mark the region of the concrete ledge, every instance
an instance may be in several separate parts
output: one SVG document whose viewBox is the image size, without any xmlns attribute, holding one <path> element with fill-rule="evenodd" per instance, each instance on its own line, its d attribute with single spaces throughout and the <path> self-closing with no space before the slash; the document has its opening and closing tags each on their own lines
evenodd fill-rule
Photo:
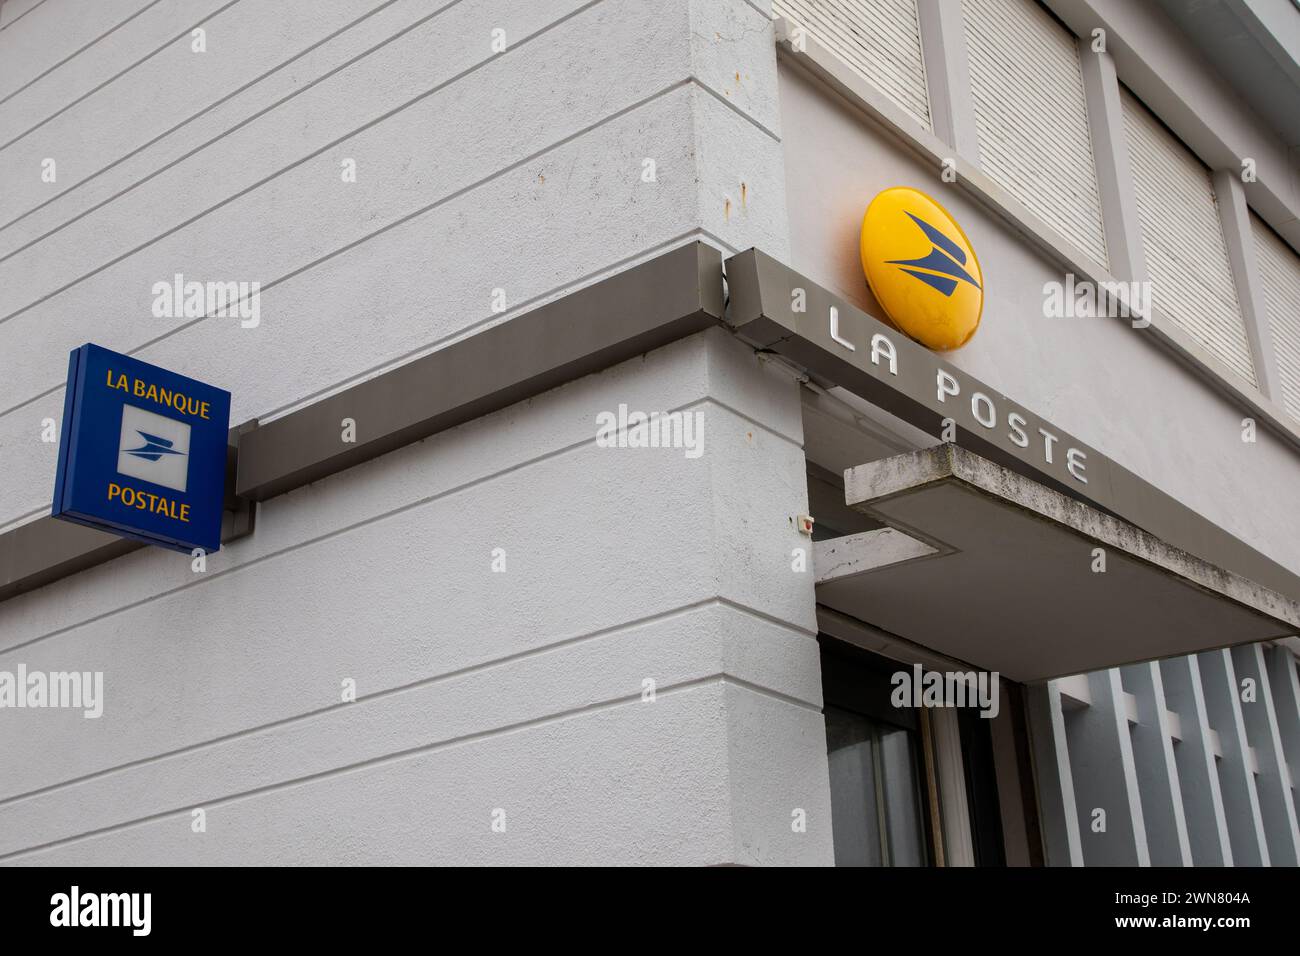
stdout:
<svg viewBox="0 0 1300 956">
<path fill-rule="evenodd" d="M 1300 630 L 1300 602 L 1184 551 L 1115 516 L 955 445 L 941 445 L 850 468 L 845 474 L 846 504 L 936 550 L 927 560 L 885 564 L 855 575 L 819 577 L 818 602 L 961 660 L 1028 682 L 1277 637 Z"/>
<path fill-rule="evenodd" d="M 946 444 L 852 468 L 845 474 L 846 504 L 877 517 L 883 500 L 927 484 L 951 478 L 1052 521 L 1108 547 L 1143 560 L 1210 591 L 1300 629 L 1300 603 L 1181 550 L 1132 525 L 1009 470 L 956 445 Z"/>
<path fill-rule="evenodd" d="M 886 566 L 938 554 L 938 549 L 892 528 L 884 528 L 813 543 L 815 579 L 817 584 L 869 572 Z"/>
</svg>

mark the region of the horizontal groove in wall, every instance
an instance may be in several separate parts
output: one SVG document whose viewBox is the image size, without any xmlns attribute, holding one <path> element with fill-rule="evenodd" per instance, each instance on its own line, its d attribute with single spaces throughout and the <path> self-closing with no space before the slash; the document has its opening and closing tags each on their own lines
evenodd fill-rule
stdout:
<svg viewBox="0 0 1300 956">
<path fill-rule="evenodd" d="M 397 505 L 364 518 L 256 555 L 237 564 L 208 572 L 203 576 L 177 586 L 157 591 L 135 601 L 108 609 L 85 619 L 67 624 L 0 649 L 0 659 L 25 651 L 36 645 L 184 591 L 188 591 L 286 557 L 304 549 L 322 544 L 452 497 L 472 492 L 481 487 L 537 465 L 587 449 L 595 443 L 594 435 L 512 463 L 508 466 L 426 496 Z M 679 406 L 663 409 L 667 413 L 690 410 L 703 406 L 714 406 L 742 418 L 779 439 L 794 444 L 793 440 L 709 397 L 703 397 Z"/>
<path fill-rule="evenodd" d="M 607 124 L 652 103 L 691 84 L 692 80 L 684 80 L 673 84 L 572 134 L 512 163 L 508 166 L 495 170 L 485 178 L 474 182 L 383 225 L 346 244 L 261 284 L 261 291 L 265 293 L 281 284 L 344 254 L 354 251 L 369 241 L 453 201 L 460 199 L 504 176 L 603 127 Z M 206 320 L 208 316 L 188 321 L 126 351 L 134 355 L 146 348 L 185 331 Z M 53 383 L 44 389 L 0 411 L 0 419 L 61 388 L 62 383 Z M 0 334 L 3 334 L 3 320 L 0 320 Z M 7 317 L 10 322 L 19 312 Z"/>
<path fill-rule="evenodd" d="M 25 7 L 16 0 L 10 0 L 6 7 L 0 7 L 0 31 L 4 31 L 45 2 L 47 0 L 26 0 Z"/>
<path fill-rule="evenodd" d="M 74 60 L 78 55 L 92 47 L 159 3 L 162 0 L 139 0 L 136 10 L 121 19 L 97 24 L 88 16 L 76 21 L 76 27 L 90 28 L 91 34 L 80 46 L 70 51 L 34 74 L 0 97 L 1 105 L 61 67 Z M 53 25 L 57 22 L 61 28 L 58 32 L 67 36 L 68 32 L 66 23 L 56 21 L 52 15 L 59 12 L 57 8 L 52 8 L 43 15 L 45 22 L 29 21 L 23 33 L 0 37 L 0 52 L 9 44 L 22 42 L 28 50 L 36 49 L 45 50 L 46 46 L 29 34 L 31 30 L 38 30 L 46 24 Z M 23 17 L 16 18 L 0 26 L 1 33 Z M 43 4 L 42 0 L 22 14 L 30 13 Z M 96 13 L 110 7 L 105 2 Z"/>
<path fill-rule="evenodd" d="M 608 639 L 628 638 L 631 632 L 645 631 L 659 625 L 673 625 L 681 619 L 714 611 L 733 613 L 754 626 L 761 623 L 785 632 L 790 639 L 802 641 L 813 635 L 726 598 L 711 597 L 580 633 L 557 636 L 552 640 L 500 656 L 482 659 L 447 670 L 424 675 L 408 682 L 359 692 L 354 702 L 331 704 L 209 738 L 194 741 L 185 745 L 105 767 L 83 775 L 58 781 L 39 788 L 10 795 L 0 799 L 0 816 L 16 805 L 89 784 L 98 784 L 107 778 L 156 763 L 205 751 L 266 733 L 307 725 L 332 718 L 345 719 L 344 711 L 360 709 L 441 685 L 587 646 Z M 773 687 L 764 687 L 769 694 L 800 706 L 819 708 L 821 702 L 802 698 Z M 725 633 L 727 625 L 719 620 L 710 626 Z M 658 636 L 663 640 L 679 639 L 667 630 Z M 548 715 L 559 716 L 565 711 L 552 711 Z"/>
<path fill-rule="evenodd" d="M 79 198 L 79 191 L 129 160 L 142 154 L 148 159 L 146 151 L 228 103 L 323 47 L 348 33 L 398 0 L 384 2 L 298 52 L 159 133 L 78 179 L 55 194 L 0 225 L 0 238 L 7 231 L 46 208 Z M 0 254 L 0 262 L 60 230 L 133 190 L 248 124 L 258 119 L 402 36 L 438 14 L 439 10 L 406 26 L 381 42 L 325 70 L 305 82 L 293 86 L 290 92 L 240 117 L 238 122 L 220 129 L 216 134 L 159 166 L 154 167 L 123 185 L 107 196 L 56 222 L 43 224 L 34 235 L 19 240 L 17 244 Z"/>
<path fill-rule="evenodd" d="M 183 42 L 191 36 L 192 31 L 242 1 L 240 0 L 229 0 L 224 5 L 204 15 L 142 57 L 42 118 L 41 120 L 0 145 L 0 153 L 31 135 L 52 121 L 154 57 L 175 43 Z"/>
<path fill-rule="evenodd" d="M 507 734 L 514 733 L 632 704 L 640 705 L 642 700 L 639 692 L 585 705 L 563 713 L 526 720 L 459 737 L 427 743 L 250 790 L 203 801 L 204 809 L 212 809 L 280 790 L 421 756 L 430 755 L 456 747 L 468 745 Z M 189 814 L 192 808 L 187 805 L 43 844 L 0 856 L 0 860 L 5 862 L 22 859 L 56 847 L 72 844 L 104 834 L 128 829 L 178 814 Z M 738 685 L 772 697 L 776 696 L 761 688 L 753 687 L 722 674 L 713 674 L 659 690 L 658 695 L 669 696 L 711 685 Z"/>
<path fill-rule="evenodd" d="M 437 17 L 445 7 L 404 25 L 378 42 L 356 52 L 350 45 L 336 51 L 332 47 L 369 39 L 360 26 L 374 27 L 373 17 L 391 7 L 397 0 L 387 1 L 315 42 L 171 126 L 82 177 L 60 191 L 0 225 L 0 262 L 127 194 L 224 139 L 302 95 Z M 316 74 L 300 83 L 283 71 L 300 61 L 325 56 L 324 47 L 332 58 L 315 65 Z M 182 139 L 215 115 L 221 122 L 211 132 L 203 130 L 198 144 L 173 144 L 169 138 Z M 101 183 L 99 178 L 138 158 L 140 169 L 133 169 L 120 183 Z M 283 87 L 269 92 L 269 101 L 262 101 L 270 81 L 283 82 Z M 92 195 L 87 195 L 88 187 L 104 187 Z"/>
<path fill-rule="evenodd" d="M 0 317 L 1 325 L 48 300 L 192 225 L 207 216 L 250 194 L 354 137 L 383 123 L 424 100 L 450 87 L 481 69 L 527 46 L 531 42 L 549 33 L 602 0 L 592 0 L 572 13 L 517 41 L 502 54 L 491 54 L 418 94 L 286 165 L 274 170 L 253 183 L 129 249 L 125 252 L 70 280 L 19 308 Z M 504 172 L 512 166 L 494 171 L 494 175 Z M 557 146 L 568 140 L 560 140 L 549 147 Z M 490 181 L 490 176 L 480 181 Z M 270 285 L 264 282 L 263 289 Z"/>
</svg>

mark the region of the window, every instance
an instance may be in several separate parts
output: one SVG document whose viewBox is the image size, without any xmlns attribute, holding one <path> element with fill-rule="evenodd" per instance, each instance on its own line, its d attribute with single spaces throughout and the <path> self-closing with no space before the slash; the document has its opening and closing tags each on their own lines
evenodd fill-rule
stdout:
<svg viewBox="0 0 1300 956">
<path fill-rule="evenodd" d="M 1006 865 L 1006 851 L 999 786 L 1020 786 L 1018 773 L 1028 773 L 1028 766 L 1001 780 L 995 765 L 990 721 L 969 708 L 894 706 L 901 675 L 914 676 L 912 666 L 876 655 L 824 634 L 819 635 L 835 862 L 840 866 Z M 1020 694 L 1005 682 L 1006 720 L 1013 720 Z"/>
<path fill-rule="evenodd" d="M 1291 416 L 1300 421 L 1300 257 L 1258 217 L 1251 213 L 1251 224 L 1258 271 L 1280 382 L 1280 401 Z"/>
<path fill-rule="evenodd" d="M 917 14 L 916 0 L 774 0 L 773 12 L 806 30 L 807 34 L 840 58 L 926 128 L 932 128 Z"/>
<path fill-rule="evenodd" d="M 968 62 L 981 170 L 1055 230 L 1101 264 L 1107 264 L 1104 230 L 1077 42 L 1074 36 L 1032 0 L 962 0 Z"/>
<path fill-rule="evenodd" d="M 1152 285 L 1152 304 L 1210 353 L 1250 385 L 1257 385 L 1254 369 L 1209 170 L 1128 91 L 1122 90 L 1123 116 L 1138 209 L 1146 269 Z"/>
<path fill-rule="evenodd" d="M 830 650 L 823 644 L 822 662 L 835 863 L 840 866 L 921 866 L 933 863 L 918 714 L 911 709 L 890 707 L 889 671 L 904 668 L 847 647 Z"/>
</svg>

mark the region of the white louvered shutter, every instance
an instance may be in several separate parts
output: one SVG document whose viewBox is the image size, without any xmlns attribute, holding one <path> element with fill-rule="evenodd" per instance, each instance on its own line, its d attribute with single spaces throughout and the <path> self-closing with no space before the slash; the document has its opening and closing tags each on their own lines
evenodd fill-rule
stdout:
<svg viewBox="0 0 1300 956">
<path fill-rule="evenodd" d="M 962 0 L 967 53 L 981 169 L 993 180 L 1044 221 L 1100 263 L 1107 264 L 1104 229 L 1078 49 L 1075 37 L 1032 0 Z"/>
<path fill-rule="evenodd" d="M 1124 124 L 1138 208 L 1146 270 L 1152 285 L 1152 304 L 1249 384 L 1256 385 L 1255 371 L 1229 259 L 1210 171 L 1127 90 L 1122 91 Z"/>
<path fill-rule="evenodd" d="M 1300 420 L 1300 257 L 1260 219 L 1252 213 L 1251 221 L 1257 266 L 1280 381 L 1282 405 L 1293 418 Z"/>
<path fill-rule="evenodd" d="M 931 123 L 917 12 L 916 0 L 774 0 L 773 12 L 804 28 L 809 35 L 836 55 L 929 130 Z"/>
</svg>

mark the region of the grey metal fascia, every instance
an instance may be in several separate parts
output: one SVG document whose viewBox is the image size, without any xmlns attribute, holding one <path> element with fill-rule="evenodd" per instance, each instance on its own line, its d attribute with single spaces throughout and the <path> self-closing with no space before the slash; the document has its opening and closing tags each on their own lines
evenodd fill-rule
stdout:
<svg viewBox="0 0 1300 956">
<path fill-rule="evenodd" d="M 408 444 L 720 323 L 724 309 L 721 252 L 698 241 L 687 244 L 265 424 L 250 421 L 231 430 L 222 541 L 226 542 L 254 533 L 255 503 L 353 466 Z M 0 535 L 0 602 L 141 548 L 141 543 L 45 516 Z M 356 421 L 357 442 L 342 443 L 340 423 L 344 417 Z"/>
<path fill-rule="evenodd" d="M 697 241 L 636 266 L 258 427 L 242 440 L 236 494 L 259 502 L 384 454 L 402 446 L 541 393 L 564 382 L 607 367 L 718 323 L 723 315 L 721 253 Z M 341 439 L 343 419 L 355 421 L 355 443 L 344 443 Z"/>
</svg>

